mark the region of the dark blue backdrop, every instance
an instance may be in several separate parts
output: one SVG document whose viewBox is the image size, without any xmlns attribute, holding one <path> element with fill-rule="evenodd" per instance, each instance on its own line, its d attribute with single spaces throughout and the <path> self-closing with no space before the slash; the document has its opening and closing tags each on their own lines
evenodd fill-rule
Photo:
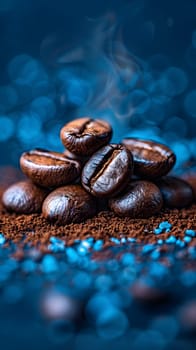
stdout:
<svg viewBox="0 0 196 350">
<path fill-rule="evenodd" d="M 18 164 L 18 157 L 23 150 L 38 146 L 62 150 L 58 137 L 60 127 L 71 117 L 89 113 L 109 120 L 113 125 L 115 133 L 114 142 L 126 134 L 131 134 L 155 139 L 170 144 L 179 155 L 179 166 L 190 157 L 194 157 L 196 141 L 195 134 L 196 104 L 196 4 L 195 0 L 170 1 L 166 0 L 82 1 L 68 1 L 64 0 L 50 1 L 0 0 L 0 40 L 1 44 L 0 65 L 0 128 L 1 132 L 0 141 L 2 151 L 0 160 L 2 164 Z"/>
</svg>

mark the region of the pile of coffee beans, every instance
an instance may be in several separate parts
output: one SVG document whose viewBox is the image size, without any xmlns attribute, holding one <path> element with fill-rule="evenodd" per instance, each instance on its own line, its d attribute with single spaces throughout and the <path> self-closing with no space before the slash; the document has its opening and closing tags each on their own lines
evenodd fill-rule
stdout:
<svg viewBox="0 0 196 350">
<path fill-rule="evenodd" d="M 188 206 L 193 202 L 194 194 L 191 185 L 179 178 L 167 175 L 174 166 L 176 159 L 175 155 L 167 146 L 151 141 L 134 138 L 124 138 L 120 144 L 109 144 L 112 137 L 112 127 L 105 121 L 92 119 L 87 117 L 74 120 L 66 124 L 61 130 L 60 134 L 61 140 L 66 148 L 64 153 L 54 152 L 38 148 L 22 154 L 20 160 L 20 167 L 29 180 L 14 184 L 5 191 L 2 198 L 5 208 L 9 211 L 21 214 L 28 214 L 42 211 L 43 216 L 47 219 L 60 225 L 65 224 L 80 222 L 95 215 L 98 210 L 109 208 L 121 217 L 127 216 L 135 218 L 148 217 L 157 213 L 164 207 L 175 208 L 180 208 Z"/>
</svg>

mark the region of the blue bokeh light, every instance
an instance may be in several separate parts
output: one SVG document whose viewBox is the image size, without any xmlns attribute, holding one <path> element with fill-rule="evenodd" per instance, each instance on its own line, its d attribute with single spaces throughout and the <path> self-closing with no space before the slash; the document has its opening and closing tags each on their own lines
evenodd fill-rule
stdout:
<svg viewBox="0 0 196 350">
<path fill-rule="evenodd" d="M 40 96 L 32 101 L 30 105 L 31 110 L 38 115 L 44 120 L 49 120 L 55 117 L 56 109 L 55 101 L 47 96 Z"/>
<path fill-rule="evenodd" d="M 8 67 L 8 73 L 11 81 L 17 82 L 19 83 L 24 80 L 25 81 L 30 82 L 28 83 L 35 81 L 40 75 L 45 78 L 45 76 L 44 72 L 41 67 L 41 64 L 35 59 L 25 54 L 23 55 L 19 55 L 14 58 L 9 62 Z"/>
<path fill-rule="evenodd" d="M 196 118 L 196 90 L 193 90 L 187 94 L 184 101 L 184 106 L 185 110 L 187 113 L 189 115 Z"/>
<path fill-rule="evenodd" d="M 0 114 L 0 142 L 3 142 L 8 140 L 12 137 L 14 133 L 14 129 L 15 129 L 13 120 L 9 117 L 3 115 L 1 116 Z"/>
<path fill-rule="evenodd" d="M 17 129 L 16 133 L 18 140 L 22 143 L 28 145 L 32 145 L 30 144 L 35 143 L 40 139 L 41 135 L 42 127 L 42 123 L 40 118 L 36 113 L 31 112 L 22 114 L 19 120 L 17 125 Z"/>
<path fill-rule="evenodd" d="M 170 145 L 172 149 L 176 155 L 177 159 L 176 163 L 176 167 L 179 167 L 184 163 L 189 160 L 190 154 L 190 152 L 186 142 L 182 139 L 181 139 L 174 142 L 170 144 Z"/>
<path fill-rule="evenodd" d="M 149 97 L 147 93 L 145 91 L 141 90 L 134 90 L 134 91 L 130 93 L 122 103 L 122 109 L 129 110 L 130 115 L 135 114 L 142 114 L 146 112 L 150 107 L 151 102 Z"/>
<path fill-rule="evenodd" d="M 4 112 L 8 111 L 14 107 L 17 103 L 18 98 L 16 90 L 11 86 L 0 86 L 0 112 Z"/>
<path fill-rule="evenodd" d="M 96 326 L 98 335 L 103 338 L 108 339 L 112 339 L 117 338 L 123 335 L 126 331 L 128 327 L 128 320 L 125 314 L 120 310 L 114 307 L 108 307 L 100 313 L 96 321 Z"/>
<path fill-rule="evenodd" d="M 186 89 L 188 85 L 188 78 L 186 72 L 181 69 L 177 67 L 170 67 L 163 73 L 160 81 L 160 85 L 162 89 L 163 93 L 165 93 L 166 96 L 172 96 L 170 97 L 176 96 L 184 92 Z"/>
<path fill-rule="evenodd" d="M 176 116 L 171 116 L 170 118 L 166 120 L 163 126 L 164 132 L 166 131 L 171 132 L 169 131 L 174 131 L 178 138 L 181 137 L 185 137 L 187 133 L 187 125 L 184 119 L 181 118 Z"/>
</svg>

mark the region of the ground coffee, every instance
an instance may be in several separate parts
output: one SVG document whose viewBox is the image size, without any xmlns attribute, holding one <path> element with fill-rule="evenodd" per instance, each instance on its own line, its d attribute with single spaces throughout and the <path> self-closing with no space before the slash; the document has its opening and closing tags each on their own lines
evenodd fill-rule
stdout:
<svg viewBox="0 0 196 350">
<path fill-rule="evenodd" d="M 43 249 L 47 249 L 50 236 L 60 237 L 65 240 L 67 244 L 72 244 L 75 239 L 83 239 L 92 235 L 96 239 L 101 239 L 105 241 L 105 245 L 112 245 L 111 238 L 114 237 L 118 238 L 125 237 L 129 237 L 136 238 L 138 242 L 151 243 L 157 242 L 158 239 L 166 239 L 172 235 L 183 240 L 185 230 L 189 229 L 196 230 L 196 206 L 195 204 L 188 208 L 179 210 L 175 209 L 171 210 L 167 209 L 162 210 L 159 214 L 146 219 L 132 219 L 127 217 L 123 218 L 117 217 L 113 212 L 106 210 L 99 213 L 94 217 L 79 224 L 70 224 L 59 227 L 50 223 L 44 218 L 42 214 L 22 215 L 10 214 L 4 209 L 0 199 L 0 232 L 3 232 L 6 238 L 15 242 L 28 242 L 32 245 L 40 245 Z M 154 234 L 154 231 L 162 221 L 168 221 L 171 225 L 169 232 L 164 232 L 159 235 Z M 13 169 L 9 168 L 10 178 L 9 184 L 15 182 L 17 171 Z M 196 238 L 193 238 L 190 244 L 195 246 L 196 242 Z M 5 178 L 3 185 L 1 181 L 1 188 L 4 189 L 6 185 Z M 1 174 L 6 173 L 6 170 L 1 170 Z"/>
</svg>

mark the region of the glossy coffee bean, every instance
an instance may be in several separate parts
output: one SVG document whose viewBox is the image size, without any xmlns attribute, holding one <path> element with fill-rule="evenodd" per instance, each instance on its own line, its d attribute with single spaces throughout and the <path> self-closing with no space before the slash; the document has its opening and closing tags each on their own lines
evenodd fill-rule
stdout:
<svg viewBox="0 0 196 350">
<path fill-rule="evenodd" d="M 111 144 L 102 148 L 93 155 L 85 165 L 82 172 L 82 184 L 86 190 L 95 196 L 100 197 L 109 197 L 113 196 L 122 191 L 129 181 L 133 171 L 133 163 L 131 154 L 124 146 L 115 144 Z"/>
<path fill-rule="evenodd" d="M 154 179 L 165 175 L 171 170 L 175 163 L 176 157 L 174 153 L 166 146 L 162 144 L 151 141 L 143 140 L 135 138 L 126 138 L 122 140 L 122 144 L 128 148 L 131 152 L 133 156 L 134 162 L 134 174 L 141 177 L 150 179 Z"/>
<path fill-rule="evenodd" d="M 112 136 L 112 131 L 111 127 L 107 122 L 100 120 L 94 120 L 88 117 L 84 118 L 80 118 L 70 122 L 63 127 L 60 134 L 62 142 L 67 149 L 71 152 L 77 155 L 82 156 L 87 156 L 91 155 L 100 148 L 105 145 L 109 142 Z"/>
<path fill-rule="evenodd" d="M 158 187 L 154 184 L 150 182 L 146 181 L 134 181 L 129 184 L 124 192 L 117 197 L 109 200 L 109 205 L 110 209 L 114 211 L 118 216 L 124 217 L 128 216 L 133 218 L 142 217 L 149 217 L 157 213 L 161 210 L 163 203 L 162 195 Z"/>
<path fill-rule="evenodd" d="M 52 222 L 61 225 L 72 223 L 77 223 L 82 222 L 88 218 L 93 217 L 96 213 L 96 200 L 79 185 L 66 185 L 68 186 L 61 187 L 55 190 L 48 195 L 45 200 L 42 207 L 42 212 L 45 218 Z"/>
<path fill-rule="evenodd" d="M 194 194 L 194 198 L 196 201 L 196 172 L 191 172 L 189 173 L 185 174 L 182 176 L 182 180 L 183 178 L 192 188 Z"/>
<path fill-rule="evenodd" d="M 188 206 L 192 203 L 193 199 L 193 191 L 190 185 L 182 179 L 170 176 L 166 176 L 156 182 L 156 183 L 160 190 L 162 194 L 165 206 L 169 208 L 183 208 Z"/>
<path fill-rule="evenodd" d="M 75 180 L 80 174 L 81 168 L 80 164 L 76 161 L 66 158 L 63 154 L 55 152 L 51 152 L 46 150 L 40 149 L 36 149 L 29 152 L 23 153 L 20 159 L 20 165 L 22 170 L 24 174 L 32 180 L 36 184 L 45 187 L 57 187 L 62 185 L 67 184 Z"/>
<path fill-rule="evenodd" d="M 8 211 L 17 213 L 18 214 L 28 214 L 40 212 L 42 207 L 42 204 L 44 200 L 48 193 L 48 191 L 42 188 L 36 186 L 36 185 L 29 181 L 22 181 L 17 183 L 16 183 L 11 186 L 8 188 L 6 190 L 3 194 L 2 198 L 2 202 L 5 207 Z"/>
</svg>

